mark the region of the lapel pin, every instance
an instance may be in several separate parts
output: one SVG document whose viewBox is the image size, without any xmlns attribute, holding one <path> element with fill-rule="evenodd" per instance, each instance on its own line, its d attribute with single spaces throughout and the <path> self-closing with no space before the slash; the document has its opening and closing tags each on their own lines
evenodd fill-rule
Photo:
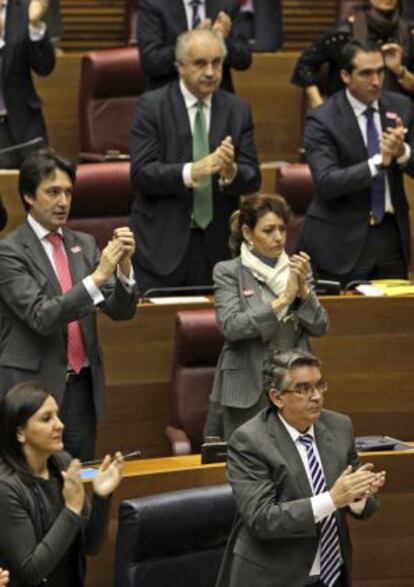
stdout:
<svg viewBox="0 0 414 587">
<path fill-rule="evenodd" d="M 394 120 L 398 117 L 397 113 L 388 111 L 385 114 L 385 116 L 387 119 Z"/>
<path fill-rule="evenodd" d="M 78 245 L 74 245 L 76 246 L 72 246 L 70 249 L 72 253 L 78 253 L 82 251 L 82 248 Z"/>
<path fill-rule="evenodd" d="M 250 297 L 254 295 L 254 291 L 251 289 L 245 289 L 247 290 L 243 290 L 243 295 L 246 297 Z"/>
</svg>

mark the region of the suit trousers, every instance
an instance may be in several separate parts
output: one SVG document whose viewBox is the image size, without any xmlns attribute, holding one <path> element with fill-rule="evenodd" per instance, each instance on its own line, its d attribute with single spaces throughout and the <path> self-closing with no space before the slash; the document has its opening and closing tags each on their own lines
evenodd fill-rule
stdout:
<svg viewBox="0 0 414 587">
<path fill-rule="evenodd" d="M 93 399 L 92 380 L 90 368 L 83 368 L 79 374 L 74 376 L 74 381 L 67 381 L 62 404 L 60 408 L 60 417 L 65 427 L 63 433 L 63 437 L 64 449 L 74 457 L 82 461 L 93 460 L 95 456 L 96 432 L 96 414 Z"/>
</svg>

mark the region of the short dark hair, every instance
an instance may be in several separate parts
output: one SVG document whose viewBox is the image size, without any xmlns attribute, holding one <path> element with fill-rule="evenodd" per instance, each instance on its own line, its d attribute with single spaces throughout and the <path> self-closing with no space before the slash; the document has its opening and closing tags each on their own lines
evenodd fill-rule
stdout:
<svg viewBox="0 0 414 587">
<path fill-rule="evenodd" d="M 30 195 L 34 197 L 39 186 L 42 181 L 50 176 L 58 169 L 66 173 L 74 186 L 76 179 L 76 167 L 68 160 L 55 153 L 53 149 L 47 148 L 38 150 L 27 157 L 23 162 L 20 169 L 18 188 L 23 205 L 26 210 L 30 210 L 30 206 L 23 197 L 26 195 Z"/>
<path fill-rule="evenodd" d="M 361 41 L 354 39 L 348 43 L 344 46 L 341 52 L 340 64 L 340 68 L 350 73 L 355 69 L 355 65 L 354 61 L 357 54 L 361 52 L 368 53 L 379 53 L 383 56 L 380 46 L 372 40 Z"/>
<path fill-rule="evenodd" d="M 317 357 L 308 351 L 298 348 L 283 352 L 274 348 L 270 347 L 265 358 L 263 368 L 263 391 L 268 398 L 271 388 L 281 392 L 287 389 L 289 384 L 287 376 L 291 370 L 301 367 L 308 366 L 321 368 L 321 361 Z"/>
<path fill-rule="evenodd" d="M 254 194 L 245 197 L 242 201 L 240 209 L 235 211 L 230 218 L 230 228 L 229 247 L 234 257 L 240 254 L 240 248 L 243 241 L 242 226 L 247 225 L 252 231 L 262 216 L 271 211 L 278 216 L 288 225 L 291 215 L 291 210 L 283 197 L 275 194 Z"/>
<path fill-rule="evenodd" d="M 23 427 L 27 422 L 40 408 L 48 397 L 52 395 L 44 386 L 37 382 L 29 381 L 17 384 L 10 389 L 0 402 L 0 457 L 3 465 L 11 472 L 16 473 L 24 479 L 30 479 L 33 474 L 28 464 L 21 444 L 17 438 L 19 428 Z"/>
</svg>

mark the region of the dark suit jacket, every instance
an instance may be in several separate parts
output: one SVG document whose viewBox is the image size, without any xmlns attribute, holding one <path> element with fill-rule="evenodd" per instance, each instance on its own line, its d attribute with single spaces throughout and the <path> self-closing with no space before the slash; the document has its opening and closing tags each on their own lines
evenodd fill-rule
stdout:
<svg viewBox="0 0 414 587">
<path fill-rule="evenodd" d="M 361 253 L 369 227 L 370 198 L 372 179 L 368 163 L 368 153 L 355 116 L 343 90 L 335 94 L 320 107 L 307 113 L 304 143 L 307 157 L 315 183 L 315 195 L 308 209 L 302 234 L 300 248 L 308 252 L 316 266 L 330 273 L 343 275 L 352 271 Z M 414 142 L 412 105 L 409 98 L 395 93 L 383 92 L 379 105 L 383 130 L 394 124 L 393 119 L 387 117 L 387 113 L 398 113 L 408 131 L 406 141 L 411 147 L 411 157 L 403 169 L 394 162 L 387 172 L 393 206 L 400 235 L 403 253 L 407 262 L 409 258 L 410 238 L 408 207 L 403 184 L 403 172 L 414 175 Z"/>
<path fill-rule="evenodd" d="M 165 87 L 142 95 L 139 99 L 138 113 L 132 132 L 130 153 L 132 179 L 137 195 L 132 207 L 130 222 L 137 240 L 137 259 L 139 265 L 159 275 L 166 275 L 173 271 L 183 257 L 190 235 L 190 219 L 192 211 L 192 190 L 185 186 L 182 177 L 182 170 L 185 163 L 192 161 L 192 136 L 188 115 L 178 82 L 173 82 Z M 236 153 L 237 173 L 233 182 L 221 190 L 216 175 L 213 179 L 213 220 L 205 231 L 207 249 L 212 264 L 229 256 L 227 241 L 229 215 L 239 204 L 239 195 L 256 191 L 260 185 L 260 174 L 253 133 L 253 124 L 249 106 L 241 98 L 218 89 L 213 96 L 209 139 L 212 152 L 228 134 L 232 137 Z"/>
<path fill-rule="evenodd" d="M 281 0 L 253 0 L 254 7 L 253 24 L 254 41 L 253 50 L 256 52 L 270 52 L 275 51 L 281 48 L 283 43 L 283 34 L 282 5 Z"/>
<path fill-rule="evenodd" d="M 216 587 L 300 587 L 306 583 L 318 546 L 318 527 L 315 523 L 310 499 L 312 493 L 302 460 L 295 445 L 283 424 L 272 409 L 268 407 L 233 433 L 228 446 L 228 478 L 234 493 L 239 514 L 229 540 Z M 331 486 L 348 465 L 357 466 L 358 460 L 355 448 L 351 421 L 349 417 L 323 409 L 320 419 L 315 424 L 315 436 L 326 478 L 327 488 Z M 351 570 L 351 546 L 346 519 L 349 508 L 336 511 L 341 550 L 347 576 L 350 584 Z M 360 517 L 367 518 L 378 506 L 375 497 L 370 497 Z"/>
<path fill-rule="evenodd" d="M 24 222 L 0 242 L 0 392 L 5 393 L 13 384 L 27 380 L 38 380 L 57 397 L 58 402 L 62 401 L 65 389 L 67 365 L 67 323 L 79 319 L 83 335 L 86 353 L 92 371 L 93 391 L 96 412 L 99 419 L 105 415 L 106 402 L 102 352 L 98 344 L 96 324 L 96 309 L 81 280 L 92 273 L 98 262 L 99 252 L 92 236 L 63 228 L 63 239 L 74 285 L 67 293 L 63 294 L 53 268 L 39 240 L 28 223 Z M 106 300 L 98 307 L 114 320 L 130 319 L 136 312 L 136 293 L 129 294 L 118 280 L 112 279 L 101 290 Z"/>
<path fill-rule="evenodd" d="M 147 80 L 148 89 L 158 88 L 177 78 L 177 71 L 175 65 L 175 44 L 178 36 L 187 30 L 187 21 L 183 0 L 140 0 L 138 23 L 138 44 L 141 56 L 142 64 Z M 230 91 L 234 91 L 230 68 L 243 71 L 251 66 L 251 52 L 246 35 L 245 16 L 240 13 L 236 0 L 206 0 L 206 14 L 213 22 L 220 11 L 226 12 L 232 18 L 232 30 L 226 41 L 228 55 L 223 68 L 222 88 Z"/>
<path fill-rule="evenodd" d="M 218 263 L 214 269 L 215 301 L 217 320 L 225 336 L 225 342 L 218 361 L 211 399 L 218 402 L 222 405 L 234 408 L 247 408 L 257 403 L 262 392 L 262 382 L 263 360 L 267 349 L 270 343 L 280 350 L 285 351 L 295 348 L 302 348 L 310 350 L 308 335 L 323 336 L 328 329 L 329 321 L 327 314 L 314 292 L 302 303 L 292 310 L 293 319 L 286 322 L 279 320 L 269 302 L 264 302 L 259 284 L 251 272 L 242 265 L 239 257 L 235 259 Z"/>
<path fill-rule="evenodd" d="M 54 49 L 47 32 L 43 40 L 34 42 L 29 39 L 28 18 L 28 8 L 29 0 L 11 0 L 7 6 L 6 31 L 6 42 L 3 57 L 2 80 L 4 95 L 9 117 L 9 128 L 15 143 L 20 143 L 41 136 L 47 141 L 47 134 L 42 112 L 42 103 L 36 92 L 32 77 L 32 69 L 37 75 L 46 76 L 52 72 L 55 64 L 55 58 Z"/>
</svg>

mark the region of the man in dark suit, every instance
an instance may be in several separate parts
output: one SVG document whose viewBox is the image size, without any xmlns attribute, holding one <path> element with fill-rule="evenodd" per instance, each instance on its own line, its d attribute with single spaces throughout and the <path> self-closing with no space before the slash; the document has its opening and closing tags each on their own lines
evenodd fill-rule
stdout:
<svg viewBox="0 0 414 587">
<path fill-rule="evenodd" d="M 100 254 L 91 235 L 69 230 L 65 225 L 70 209 L 72 191 L 75 180 L 75 168 L 68 162 L 46 149 L 30 156 L 22 164 L 19 180 L 19 190 L 28 214 L 27 220 L 0 242 L 0 393 L 4 394 L 13 385 L 21 381 L 39 380 L 56 398 L 60 406 L 60 414 L 65 426 L 64 437 L 65 449 L 82 460 L 93 458 L 96 433 L 96 419 L 104 418 L 106 406 L 102 354 L 98 343 L 96 325 L 96 312 L 99 308 L 114 320 L 130 319 L 135 314 L 136 306 L 135 282 L 131 270 L 131 257 L 134 251 L 134 237 L 127 227 L 117 229 L 112 239 Z"/>
<path fill-rule="evenodd" d="M 175 65 L 175 46 L 178 36 L 182 33 L 195 27 L 210 28 L 222 36 L 225 41 L 227 49 L 227 56 L 223 66 L 222 88 L 232 92 L 234 89 L 230 69 L 247 70 L 251 64 L 251 50 L 247 41 L 246 17 L 240 13 L 236 0 L 186 0 L 140 0 L 138 19 L 138 44 L 148 89 L 154 89 L 160 87 L 177 78 L 177 71 Z"/>
<path fill-rule="evenodd" d="M 283 14 L 281 0 L 239 0 L 240 10 L 246 17 L 248 29 L 248 37 L 254 52 L 271 52 L 276 51 L 282 47 L 283 41 L 283 22 L 282 18 Z"/>
<path fill-rule="evenodd" d="M 9 0 L 0 10 L 0 149 L 23 143 L 38 138 L 36 148 L 47 143 L 47 133 L 42 113 L 42 103 L 36 92 L 32 76 L 32 70 L 39 75 L 46 76 L 52 72 L 55 64 L 54 48 L 50 40 L 46 26 L 43 21 L 48 5 L 48 0 Z M 19 167 L 23 158 L 29 154 L 30 148 L 0 155 L 0 168 L 8 168 Z"/>
<path fill-rule="evenodd" d="M 227 242 L 229 216 L 239 203 L 239 195 L 256 191 L 260 185 L 260 175 L 253 134 L 253 124 L 249 107 L 241 98 L 218 89 L 226 48 L 220 36 L 209 30 L 196 30 L 185 33 L 178 38 L 176 52 L 180 81 L 141 96 L 131 140 L 131 167 L 132 179 L 137 195 L 132 208 L 130 222 L 137 240 L 135 267 L 142 293 L 151 287 L 198 285 L 210 284 L 212 268 L 216 262 L 229 257 Z"/>
<path fill-rule="evenodd" d="M 373 44 L 353 41 L 344 48 L 341 75 L 347 89 L 335 94 L 320 107 L 309 112 L 306 121 L 304 145 L 315 184 L 315 195 L 307 212 L 300 247 L 308 252 L 319 271 L 319 277 L 339 280 L 344 286 L 351 281 L 387 278 L 406 278 L 409 259 L 410 236 L 408 210 L 403 183 L 403 173 L 414 174 L 414 146 L 412 105 L 410 99 L 399 94 L 382 91 L 384 75 L 384 60 L 381 51 Z"/>
<path fill-rule="evenodd" d="M 228 447 L 228 477 L 235 497 L 239 515 L 231 533 L 216 587 L 302 587 L 306 585 L 317 587 L 348 587 L 351 583 L 351 555 L 352 551 L 346 518 L 348 514 L 359 519 L 367 518 L 378 506 L 375 495 L 385 482 L 385 472 L 374 473 L 371 463 L 360 466 L 355 448 L 351 421 L 347 416 L 323 409 L 323 395 L 327 389 L 327 384 L 321 373 L 319 360 L 306 351 L 297 349 L 286 353 L 270 352 L 264 368 L 264 390 L 270 401 L 270 406 L 236 430 L 230 439 Z"/>
</svg>

